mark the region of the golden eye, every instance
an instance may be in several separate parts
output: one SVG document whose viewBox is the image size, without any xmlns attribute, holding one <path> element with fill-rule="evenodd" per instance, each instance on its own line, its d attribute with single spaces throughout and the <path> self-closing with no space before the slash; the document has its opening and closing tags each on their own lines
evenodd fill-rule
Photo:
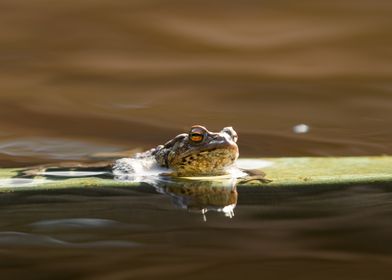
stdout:
<svg viewBox="0 0 392 280">
<path fill-rule="evenodd" d="M 194 143 L 201 143 L 205 138 L 206 134 L 206 130 L 204 127 L 198 126 L 193 126 L 189 133 L 189 140 Z"/>
<path fill-rule="evenodd" d="M 191 141 L 195 142 L 199 142 L 203 141 L 204 137 L 204 135 L 203 134 L 195 133 L 191 133 L 189 137 Z"/>
</svg>

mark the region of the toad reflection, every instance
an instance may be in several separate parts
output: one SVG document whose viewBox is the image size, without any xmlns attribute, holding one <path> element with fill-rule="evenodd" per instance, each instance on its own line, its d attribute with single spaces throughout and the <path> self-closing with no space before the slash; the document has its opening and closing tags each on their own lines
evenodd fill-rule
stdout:
<svg viewBox="0 0 392 280">
<path fill-rule="evenodd" d="M 231 176 L 227 176 L 184 178 L 169 177 L 149 174 L 141 175 L 130 174 L 128 175 L 120 175 L 114 176 L 115 181 L 128 182 L 142 182 L 154 187 L 156 191 L 163 194 L 171 197 L 174 205 L 179 208 L 186 209 L 192 212 L 197 212 L 202 214 L 204 219 L 206 219 L 205 214 L 210 211 L 219 212 L 230 218 L 234 217 L 234 209 L 237 203 L 238 194 L 236 187 L 242 180 Z"/>
<path fill-rule="evenodd" d="M 227 180 L 211 181 L 181 180 L 157 184 L 155 187 L 158 192 L 171 196 L 175 205 L 180 208 L 187 209 L 192 212 L 200 212 L 203 216 L 204 220 L 206 220 L 205 214 L 209 211 L 214 211 L 223 213 L 227 217 L 232 218 L 234 215 L 234 209 L 237 203 L 238 194 L 236 188 L 236 180 L 226 179 Z"/>
</svg>

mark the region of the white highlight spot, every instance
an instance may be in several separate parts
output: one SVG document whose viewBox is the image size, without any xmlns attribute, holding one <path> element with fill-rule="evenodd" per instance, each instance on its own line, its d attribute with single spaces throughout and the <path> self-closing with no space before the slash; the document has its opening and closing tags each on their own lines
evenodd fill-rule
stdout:
<svg viewBox="0 0 392 280">
<path fill-rule="evenodd" d="M 105 172 L 84 171 L 83 171 L 45 171 L 47 172 L 43 172 L 39 173 L 39 175 L 50 176 L 65 177 L 69 177 L 73 178 L 75 177 L 79 177 L 96 176 L 105 174 Z"/>
<path fill-rule="evenodd" d="M 0 188 L 11 187 L 15 188 L 16 187 L 28 187 L 46 183 L 49 180 L 43 179 L 38 179 L 20 178 L 10 178 L 6 179 L 0 179 Z"/>
<path fill-rule="evenodd" d="M 304 124 L 298 124 L 293 127 L 293 132 L 299 134 L 301 134 L 309 132 L 310 127 L 308 125 Z"/>
</svg>

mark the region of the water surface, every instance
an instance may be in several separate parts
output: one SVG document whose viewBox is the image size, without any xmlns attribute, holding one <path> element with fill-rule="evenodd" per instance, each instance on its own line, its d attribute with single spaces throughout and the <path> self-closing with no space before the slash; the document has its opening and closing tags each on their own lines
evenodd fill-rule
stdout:
<svg viewBox="0 0 392 280">
<path fill-rule="evenodd" d="M 12 193 L 1 195 L 0 227 L 1 265 L 2 276 L 34 279 L 67 278 L 74 277 L 85 279 L 143 279 L 147 277 L 199 279 L 217 279 L 240 277 L 244 275 L 282 279 L 294 274 L 296 279 L 326 278 L 347 279 L 386 279 L 383 275 L 389 275 L 392 249 L 390 245 L 391 226 L 390 187 L 374 187 L 355 186 L 343 188 L 325 189 L 306 188 L 300 189 L 238 188 L 238 202 L 234 217 L 230 218 L 221 213 L 210 211 L 205 214 L 206 218 L 198 211 L 187 211 L 174 206 L 170 196 L 157 194 L 152 187 L 145 186 L 138 188 L 101 188 Z"/>
<path fill-rule="evenodd" d="M 54 2 L 39 0 L 3 0 L 0 5 L 0 164 L 2 168 L 66 161 L 93 161 L 115 157 L 122 151 L 135 152 L 153 147 L 188 129 L 192 124 L 202 124 L 214 131 L 232 125 L 238 133 L 241 157 L 379 155 L 392 153 L 392 102 L 391 3 L 387 1 L 212 1 L 181 1 L 175 0 Z M 57 279 L 145 279 L 150 277 L 193 279 L 251 278 L 310 279 L 389 279 L 391 260 L 390 186 L 341 186 L 334 189 L 258 189 L 238 187 L 233 218 L 212 209 L 203 216 L 198 209 L 183 207 L 187 201 L 148 185 L 138 188 L 101 188 L 11 193 L 0 194 L 0 273 L 2 278 Z"/>
</svg>

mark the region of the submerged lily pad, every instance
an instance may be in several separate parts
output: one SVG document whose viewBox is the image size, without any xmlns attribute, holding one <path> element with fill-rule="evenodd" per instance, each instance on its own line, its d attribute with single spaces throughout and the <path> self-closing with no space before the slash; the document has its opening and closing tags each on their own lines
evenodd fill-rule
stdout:
<svg viewBox="0 0 392 280">
<path fill-rule="evenodd" d="M 309 157 L 287 158 L 282 158 L 268 159 L 272 164 L 263 169 L 266 173 L 268 178 L 274 180 L 268 185 L 275 186 L 282 186 L 327 185 L 352 184 L 360 183 L 367 184 L 392 182 L 392 156 L 380 156 L 378 157 Z"/>
<path fill-rule="evenodd" d="M 256 181 L 251 181 L 241 185 L 253 186 L 280 187 L 320 185 L 342 185 L 362 183 L 367 184 L 383 183 L 392 182 L 392 156 L 379 156 L 377 157 L 307 157 L 285 158 L 247 159 L 241 159 L 237 162 L 240 167 L 253 168 L 261 168 L 272 182 L 267 184 Z M 72 177 L 68 178 L 60 177 L 56 178 L 48 177 L 24 178 L 18 178 L 17 175 L 21 169 L 0 169 L 0 191 L 6 192 L 13 191 L 40 189 L 71 188 L 96 187 L 121 186 L 139 186 L 145 182 L 150 183 L 150 180 L 130 181 L 124 181 L 107 178 L 102 178 L 94 177 L 94 173 L 87 177 Z M 227 186 L 227 178 L 215 177 L 198 178 L 198 180 L 215 181 L 216 185 Z"/>
</svg>

